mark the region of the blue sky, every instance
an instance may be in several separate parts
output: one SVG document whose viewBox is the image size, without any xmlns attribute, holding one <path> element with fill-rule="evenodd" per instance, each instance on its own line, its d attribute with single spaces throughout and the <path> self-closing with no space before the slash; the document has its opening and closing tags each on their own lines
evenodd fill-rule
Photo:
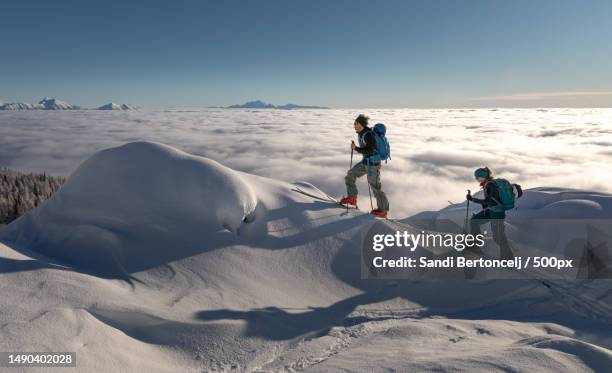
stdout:
<svg viewBox="0 0 612 373">
<path fill-rule="evenodd" d="M 81 106 L 97 106 L 109 101 L 133 103 L 147 107 L 226 105 L 255 99 L 278 103 L 292 102 L 340 107 L 592 106 L 612 106 L 612 0 L 467 1 L 333 1 L 24 1 L 2 1 L 0 16 L 0 100 L 32 102 L 51 95 Z"/>
</svg>

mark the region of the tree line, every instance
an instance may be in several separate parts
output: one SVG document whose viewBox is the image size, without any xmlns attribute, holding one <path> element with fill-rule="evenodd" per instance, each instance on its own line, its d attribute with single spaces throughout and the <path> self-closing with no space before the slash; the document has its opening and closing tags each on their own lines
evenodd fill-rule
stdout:
<svg viewBox="0 0 612 373">
<path fill-rule="evenodd" d="M 62 177 L 49 176 L 44 173 L 32 173 L 26 174 L 4 168 L 0 168 L 0 224 L 7 224 L 36 207 L 46 200 L 62 186 L 66 179 Z"/>
</svg>

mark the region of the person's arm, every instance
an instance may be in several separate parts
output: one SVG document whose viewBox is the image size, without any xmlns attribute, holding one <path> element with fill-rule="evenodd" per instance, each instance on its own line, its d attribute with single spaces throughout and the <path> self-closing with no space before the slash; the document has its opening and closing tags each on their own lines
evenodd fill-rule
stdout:
<svg viewBox="0 0 612 373">
<path fill-rule="evenodd" d="M 356 147 L 355 150 L 359 153 L 367 156 L 373 154 L 376 148 L 376 145 L 374 135 L 370 132 L 366 133 L 364 139 L 366 146 L 362 147 Z"/>
<path fill-rule="evenodd" d="M 493 196 L 497 189 L 494 182 L 488 182 L 485 186 L 484 195 L 485 199 L 476 198 L 472 197 L 471 201 L 478 204 L 482 205 L 484 207 L 489 207 L 494 206 L 499 204 L 495 201 L 494 197 L 498 199 L 500 198 Z"/>
<path fill-rule="evenodd" d="M 471 201 L 474 203 L 476 203 L 484 206 L 486 203 L 486 199 L 484 199 L 476 198 L 472 196 L 470 200 Z"/>
</svg>

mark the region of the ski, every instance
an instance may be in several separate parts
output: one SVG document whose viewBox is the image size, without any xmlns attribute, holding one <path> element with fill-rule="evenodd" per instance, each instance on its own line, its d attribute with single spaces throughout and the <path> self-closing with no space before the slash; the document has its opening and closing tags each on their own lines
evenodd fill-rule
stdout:
<svg viewBox="0 0 612 373">
<path fill-rule="evenodd" d="M 321 194 L 323 196 L 317 196 L 307 192 L 303 190 L 300 186 L 301 185 L 294 184 L 294 189 L 299 192 L 305 194 L 315 197 L 319 199 L 323 199 L 325 198 L 332 202 L 336 203 L 340 202 L 336 199 L 332 197 L 318 188 L 308 183 L 308 187 Z"/>
<path fill-rule="evenodd" d="M 320 200 L 328 202 L 337 203 L 339 204 L 339 201 L 323 193 L 322 192 L 323 196 L 318 196 L 314 194 L 307 192 L 303 190 L 299 187 L 295 186 L 293 190 L 297 192 L 311 197 Z"/>
<path fill-rule="evenodd" d="M 354 209 L 358 210 L 358 206 L 349 206 L 341 204 L 340 202 L 327 195 L 326 196 L 326 197 L 317 196 L 313 194 L 304 191 L 297 187 L 294 188 L 290 190 L 305 195 L 323 202 L 325 202 L 345 208 Z"/>
<path fill-rule="evenodd" d="M 332 197 L 320 189 L 313 185 L 312 188 L 323 195 L 330 200 L 337 203 L 340 203 L 340 201 L 339 201 L 333 197 Z M 298 186 L 297 188 L 301 190 Z"/>
</svg>

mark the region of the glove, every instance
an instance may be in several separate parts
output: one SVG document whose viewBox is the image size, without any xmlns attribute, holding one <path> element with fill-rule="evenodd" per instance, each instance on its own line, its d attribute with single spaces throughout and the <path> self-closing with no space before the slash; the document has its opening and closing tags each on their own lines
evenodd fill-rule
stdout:
<svg viewBox="0 0 612 373">
<path fill-rule="evenodd" d="M 473 196 L 472 198 L 471 194 L 467 194 L 466 197 L 466 198 L 468 201 L 472 201 L 473 200 Z"/>
</svg>

